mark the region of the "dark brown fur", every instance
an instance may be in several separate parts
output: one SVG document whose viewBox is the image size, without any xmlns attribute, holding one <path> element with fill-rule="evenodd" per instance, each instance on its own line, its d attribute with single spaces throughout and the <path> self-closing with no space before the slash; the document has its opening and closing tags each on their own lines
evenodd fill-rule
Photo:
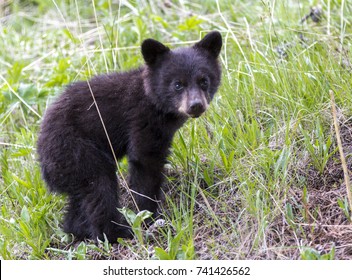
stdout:
<svg viewBox="0 0 352 280">
<path fill-rule="evenodd" d="M 116 173 L 116 164 L 108 140 L 98 113 L 99 109 L 117 159 L 127 155 L 129 162 L 129 188 L 143 195 L 134 194 L 140 210 L 146 209 L 155 213 L 160 189 L 163 181 L 162 171 L 174 134 L 189 117 L 198 117 L 203 113 L 219 87 L 221 71 L 217 58 L 221 48 L 221 35 L 217 32 L 211 32 L 193 47 L 176 49 L 172 51 L 162 44 L 152 39 L 145 40 L 142 45 L 142 53 L 147 65 L 138 69 L 127 72 L 96 76 L 89 81 L 79 82 L 69 85 L 60 97 L 48 108 L 42 124 L 38 142 L 38 151 L 43 177 L 50 190 L 68 195 L 68 204 L 64 224 L 64 230 L 80 239 L 89 238 L 103 238 L 104 233 L 110 242 L 116 242 L 117 238 L 130 236 L 131 232 L 124 226 L 125 222 L 117 210 L 119 206 L 118 183 Z M 91 91 L 95 96 L 97 107 L 93 101 Z"/>
</svg>

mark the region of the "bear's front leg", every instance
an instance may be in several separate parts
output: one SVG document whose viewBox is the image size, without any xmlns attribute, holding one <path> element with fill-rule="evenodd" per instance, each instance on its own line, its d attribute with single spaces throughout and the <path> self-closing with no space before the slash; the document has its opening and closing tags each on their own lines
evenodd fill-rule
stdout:
<svg viewBox="0 0 352 280">
<path fill-rule="evenodd" d="M 163 160 L 159 161 L 154 159 L 143 158 L 143 160 L 129 160 L 129 186 L 132 190 L 135 201 L 137 204 L 139 211 L 146 210 L 153 212 L 155 217 L 158 204 L 158 200 L 160 196 L 160 189 L 163 182 Z"/>
</svg>

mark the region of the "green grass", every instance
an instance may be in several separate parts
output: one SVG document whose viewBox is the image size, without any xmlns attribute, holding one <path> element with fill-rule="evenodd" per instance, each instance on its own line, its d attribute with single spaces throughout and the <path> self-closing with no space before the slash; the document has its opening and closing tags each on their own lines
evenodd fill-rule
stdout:
<svg viewBox="0 0 352 280">
<path fill-rule="evenodd" d="M 123 1 L 124 5 L 108 0 L 97 1 L 67 0 L 63 1 L 11 0 L 0 5 L 0 199 L 0 255 L 2 259 L 286 259 L 352 259 L 351 232 L 351 218 L 332 121 L 329 89 L 334 91 L 345 154 L 350 168 L 352 164 L 352 142 L 351 57 L 352 5 L 350 1 L 333 0 L 311 1 L 229 1 Z M 166 171 L 165 198 L 162 204 L 164 224 L 145 231 L 141 223 L 147 213 L 129 213 L 137 237 L 133 240 L 122 240 L 114 246 L 103 241 L 98 245 L 91 242 L 71 243 L 72 238 L 61 231 L 60 224 L 66 198 L 48 193 L 41 178 L 36 152 L 36 139 L 43 113 L 66 84 L 101 73 L 131 69 L 143 63 L 139 47 L 144 38 L 154 38 L 173 47 L 192 44 L 208 31 L 216 29 L 223 33 L 224 45 L 221 55 L 223 70 L 222 85 L 209 110 L 202 118 L 189 121 L 176 135 Z M 320 22 L 300 21 L 319 2 L 323 10 Z M 120 170 L 124 177 L 127 171 L 127 161 L 121 161 Z"/>
</svg>

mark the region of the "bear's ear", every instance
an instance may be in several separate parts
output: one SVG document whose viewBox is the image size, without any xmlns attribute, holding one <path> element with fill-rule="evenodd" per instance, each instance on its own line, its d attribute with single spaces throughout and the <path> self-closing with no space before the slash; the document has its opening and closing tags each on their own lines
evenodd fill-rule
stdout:
<svg viewBox="0 0 352 280">
<path fill-rule="evenodd" d="M 143 57 L 146 63 L 146 64 L 150 65 L 154 63 L 159 55 L 163 54 L 170 51 L 170 49 L 161 43 L 153 39 L 147 39 L 145 40 L 144 40 L 141 46 L 141 49 Z"/>
<path fill-rule="evenodd" d="M 197 49 L 202 49 L 207 51 L 215 58 L 217 58 L 221 50 L 222 44 L 222 38 L 221 34 L 217 31 L 213 31 L 209 33 L 208 33 L 204 38 L 193 46 Z"/>
</svg>

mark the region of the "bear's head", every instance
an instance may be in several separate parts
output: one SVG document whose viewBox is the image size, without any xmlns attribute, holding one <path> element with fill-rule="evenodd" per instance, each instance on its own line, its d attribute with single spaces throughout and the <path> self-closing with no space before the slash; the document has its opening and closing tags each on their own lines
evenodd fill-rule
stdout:
<svg viewBox="0 0 352 280">
<path fill-rule="evenodd" d="M 222 38 L 220 32 L 214 31 L 209 33 L 201 40 L 191 47 L 179 48 L 172 50 L 156 40 L 150 39 L 143 41 L 141 48 L 146 65 L 144 72 L 144 86 L 147 94 L 158 108 L 160 110 L 167 114 L 174 114 L 183 117 L 199 117 L 207 108 L 219 86 L 221 77 L 221 67 L 218 58 L 222 45 Z"/>
</svg>

